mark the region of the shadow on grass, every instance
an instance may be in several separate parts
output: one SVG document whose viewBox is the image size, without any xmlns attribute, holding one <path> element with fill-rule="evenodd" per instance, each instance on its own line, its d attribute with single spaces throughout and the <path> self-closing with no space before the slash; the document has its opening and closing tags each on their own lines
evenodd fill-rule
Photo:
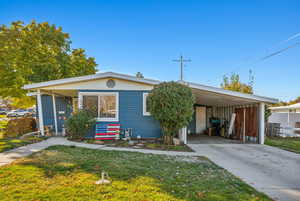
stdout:
<svg viewBox="0 0 300 201">
<path fill-rule="evenodd" d="M 258 192 L 221 168 L 204 158 L 195 158 L 179 157 L 128 152 L 95 150 L 66 146 L 53 146 L 41 152 L 36 153 L 13 164 L 0 169 L 0 185 L 5 187 L 6 190 L 0 193 L 10 196 L 13 194 L 12 200 L 24 200 L 39 199 L 62 200 L 67 197 L 71 199 L 80 200 L 92 199 L 111 200 L 192 200 L 269 200 L 266 196 Z M 112 181 L 112 185 L 95 185 L 94 182 L 100 178 L 101 171 L 107 171 Z"/>
</svg>

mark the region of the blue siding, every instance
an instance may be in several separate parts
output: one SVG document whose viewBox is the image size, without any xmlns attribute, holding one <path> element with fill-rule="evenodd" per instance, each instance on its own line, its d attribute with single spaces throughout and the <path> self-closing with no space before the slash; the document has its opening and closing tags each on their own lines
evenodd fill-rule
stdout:
<svg viewBox="0 0 300 201">
<path fill-rule="evenodd" d="M 56 100 L 55 98 L 56 104 L 57 115 L 58 131 L 61 132 L 62 130 L 62 128 L 64 124 L 65 119 L 64 117 L 68 118 L 71 114 L 72 110 L 71 99 L 69 98 L 64 97 L 60 97 L 56 96 Z M 53 105 L 52 96 L 48 95 L 42 95 L 41 99 L 42 99 L 43 120 L 45 126 L 47 126 L 52 125 L 54 130 L 54 118 Z M 63 111 L 66 113 L 64 114 L 59 114 L 59 111 Z"/>
<path fill-rule="evenodd" d="M 143 91 L 120 91 L 119 94 L 119 117 L 121 125 L 124 128 L 132 128 L 133 130 L 133 136 L 135 137 L 139 135 L 145 138 L 151 138 L 160 137 L 161 135 L 161 131 L 160 127 L 159 122 L 155 120 L 152 116 L 143 116 Z"/>
<path fill-rule="evenodd" d="M 143 138 L 156 138 L 161 136 L 161 131 L 160 127 L 159 122 L 155 120 L 152 116 L 143 116 L 143 93 L 148 91 L 123 91 L 91 90 L 82 90 L 82 92 L 86 92 L 90 91 L 97 92 L 119 92 L 119 122 L 121 125 L 121 129 L 132 128 L 133 130 L 133 137 L 137 137 L 139 134 Z M 87 137 L 94 137 L 95 131 L 94 127 L 87 135 Z"/>
<path fill-rule="evenodd" d="M 54 115 L 52 101 L 52 97 L 48 95 L 43 95 L 41 96 L 42 104 L 43 118 L 44 126 L 47 126 L 52 125 L 54 129 Z"/>
<path fill-rule="evenodd" d="M 61 132 L 64 126 L 66 119 L 70 117 L 72 112 L 72 103 L 71 98 L 67 97 L 64 97 L 56 96 L 55 102 L 56 102 L 57 120 L 58 128 L 58 132 Z M 64 113 L 65 114 L 60 114 L 60 111 L 63 111 Z"/>
</svg>

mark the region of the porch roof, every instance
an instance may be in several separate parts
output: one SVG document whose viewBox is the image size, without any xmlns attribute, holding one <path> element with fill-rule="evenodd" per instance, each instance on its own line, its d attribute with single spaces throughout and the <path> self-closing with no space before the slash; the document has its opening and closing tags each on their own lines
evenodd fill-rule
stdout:
<svg viewBox="0 0 300 201">
<path fill-rule="evenodd" d="M 159 84 L 160 82 L 161 81 L 151 79 L 143 78 L 137 78 L 139 77 L 129 75 L 112 72 L 106 72 L 102 73 L 98 73 L 90 75 L 75 77 L 62 79 L 54 80 L 43 82 L 24 85 L 23 89 L 36 89 L 40 88 L 45 87 L 60 85 L 73 83 L 87 81 L 105 78 L 113 78 L 122 79 L 139 83 L 147 84 L 152 85 Z"/>
</svg>

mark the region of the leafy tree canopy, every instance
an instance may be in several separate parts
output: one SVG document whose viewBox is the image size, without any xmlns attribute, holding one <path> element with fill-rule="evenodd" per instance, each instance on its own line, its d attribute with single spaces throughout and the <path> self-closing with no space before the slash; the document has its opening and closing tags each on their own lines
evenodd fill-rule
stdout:
<svg viewBox="0 0 300 201">
<path fill-rule="evenodd" d="M 24 98 L 26 92 L 20 88 L 25 84 L 45 81 L 83 75 L 92 74 L 96 72 L 96 66 L 95 59 L 91 57 L 87 57 L 83 49 L 73 49 L 70 47 L 71 41 L 69 35 L 63 32 L 61 27 L 57 27 L 46 22 L 42 23 L 38 23 L 34 21 L 26 25 L 22 21 L 11 22 L 10 26 L 4 25 L 0 26 L 0 95 L 2 98 L 11 97 L 18 99 Z"/>
<path fill-rule="evenodd" d="M 225 75 L 223 77 L 223 83 L 221 83 L 221 87 L 224 89 L 234 91 L 251 94 L 253 94 L 253 79 L 254 79 L 250 70 L 249 80 L 248 84 L 244 83 L 243 84 L 240 80 L 240 76 L 238 74 L 234 73 L 232 73 L 232 75 L 230 77 Z"/>
<path fill-rule="evenodd" d="M 137 72 L 136 75 L 137 78 L 144 78 L 143 74 L 141 72 Z"/>
<path fill-rule="evenodd" d="M 284 102 L 286 101 L 281 101 L 276 104 L 272 105 L 275 106 L 285 106 L 294 104 L 299 103 L 300 103 L 300 96 L 296 98 L 296 99 L 288 101 Z"/>
<path fill-rule="evenodd" d="M 174 82 L 164 82 L 154 87 L 154 88 L 149 95 L 147 100 L 149 105 L 149 109 L 151 114 L 155 119 L 159 121 L 162 129 L 165 136 L 172 136 L 170 137 L 165 138 L 165 143 L 169 144 L 173 142 L 171 137 L 177 134 L 180 128 L 185 127 L 192 119 L 193 111 L 194 113 L 193 107 L 195 99 L 190 88 L 182 84 Z"/>
</svg>

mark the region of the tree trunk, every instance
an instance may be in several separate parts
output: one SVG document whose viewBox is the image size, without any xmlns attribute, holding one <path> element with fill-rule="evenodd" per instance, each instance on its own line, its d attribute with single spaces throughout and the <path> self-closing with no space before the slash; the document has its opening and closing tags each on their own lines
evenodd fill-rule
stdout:
<svg viewBox="0 0 300 201">
<path fill-rule="evenodd" d="M 164 135 L 163 138 L 164 144 L 171 145 L 173 144 L 173 136 L 171 135 Z"/>
</svg>

